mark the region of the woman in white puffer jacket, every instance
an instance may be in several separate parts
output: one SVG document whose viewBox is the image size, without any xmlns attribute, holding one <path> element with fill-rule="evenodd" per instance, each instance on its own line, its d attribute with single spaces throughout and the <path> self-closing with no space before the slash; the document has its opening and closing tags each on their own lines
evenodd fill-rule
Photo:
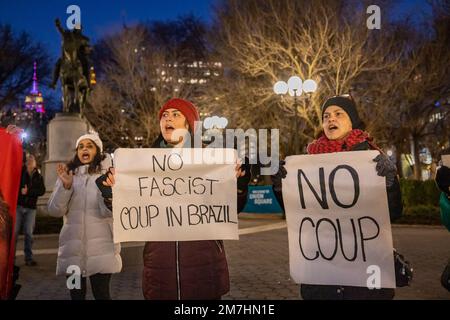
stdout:
<svg viewBox="0 0 450 320">
<path fill-rule="evenodd" d="M 96 300 L 110 300 L 110 281 L 112 273 L 117 273 L 121 271 L 122 265 L 120 254 L 120 245 L 113 243 L 112 213 L 106 206 L 99 190 L 96 185 L 95 180 L 101 175 L 102 161 L 105 157 L 102 152 L 103 145 L 98 135 L 88 134 L 80 137 L 76 144 L 76 154 L 73 160 L 66 165 L 59 164 L 57 168 L 58 178 L 53 192 L 48 203 L 49 215 L 57 217 L 64 217 L 64 224 L 60 233 L 56 275 L 71 276 L 76 270 L 81 272 L 81 286 L 69 289 L 72 300 L 84 300 L 86 295 L 86 278 L 89 277 L 93 294 Z M 76 286 L 77 282 L 70 277 L 67 282 Z"/>
</svg>

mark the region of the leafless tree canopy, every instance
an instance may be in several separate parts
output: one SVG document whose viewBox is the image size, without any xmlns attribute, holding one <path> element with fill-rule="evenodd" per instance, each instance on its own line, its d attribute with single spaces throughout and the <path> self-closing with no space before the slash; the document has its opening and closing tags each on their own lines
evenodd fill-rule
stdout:
<svg viewBox="0 0 450 320">
<path fill-rule="evenodd" d="M 392 54 L 392 49 L 395 45 L 395 39 L 385 37 L 379 32 L 369 30 L 366 26 L 367 16 L 362 2 L 357 6 L 348 5 L 342 1 L 291 1 L 287 0 L 249 1 L 230 0 L 222 3 L 217 10 L 217 21 L 220 37 L 219 50 L 228 65 L 242 77 L 250 78 L 249 85 L 242 87 L 247 93 L 245 101 L 237 100 L 225 109 L 235 112 L 247 108 L 263 113 L 271 107 L 284 114 L 283 119 L 294 114 L 293 101 L 290 97 L 282 98 L 274 96 L 273 85 L 277 80 L 286 80 L 293 75 L 297 75 L 304 79 L 314 79 L 318 84 L 318 91 L 309 97 L 302 97 L 298 113 L 306 125 L 300 133 L 305 140 L 311 139 L 320 132 L 321 114 L 320 107 L 326 97 L 350 92 L 364 76 L 386 70 L 397 62 L 398 57 Z M 245 118 L 238 124 L 247 125 L 258 125 L 258 118 L 253 124 L 251 119 Z M 280 123 L 271 123 L 271 127 L 281 127 Z"/>
</svg>

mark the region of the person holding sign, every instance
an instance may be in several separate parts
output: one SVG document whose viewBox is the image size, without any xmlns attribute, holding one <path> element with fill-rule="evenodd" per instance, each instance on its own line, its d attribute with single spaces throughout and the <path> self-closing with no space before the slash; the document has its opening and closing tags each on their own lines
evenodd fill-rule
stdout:
<svg viewBox="0 0 450 320">
<path fill-rule="evenodd" d="M 369 134 L 363 131 L 365 126 L 358 114 L 354 100 L 348 95 L 342 95 L 333 97 L 327 100 L 322 107 L 322 125 L 323 131 L 319 138 L 308 145 L 307 150 L 308 154 L 321 154 L 348 151 L 379 150 L 380 154 L 375 158 L 377 175 L 386 177 L 386 184 L 390 217 L 392 221 L 401 216 L 403 208 L 402 204 L 400 187 L 395 164 L 374 144 Z M 301 295 L 303 299 L 392 299 L 394 296 L 394 289 L 383 288 L 379 289 L 369 289 L 365 287 L 323 285 L 301 284 Z M 281 167 L 279 171 L 272 179 L 274 186 L 274 190 L 278 190 L 277 198 L 281 199 L 281 180 L 286 177 L 287 172 L 285 168 Z"/>
<path fill-rule="evenodd" d="M 435 180 L 437 185 L 441 192 L 440 200 L 441 218 L 442 223 L 450 232 L 450 169 L 448 166 L 450 163 L 450 156 L 448 154 L 442 157 L 442 166 L 437 170 Z M 441 276 L 441 283 L 444 288 L 450 291 L 450 259 Z"/>
<path fill-rule="evenodd" d="M 199 241 L 154 241 L 146 242 L 143 254 L 144 266 L 142 278 L 142 286 L 145 299 L 154 300 L 168 300 L 219 299 L 229 291 L 229 274 L 223 241 L 213 240 L 201 240 Z M 197 109 L 191 102 L 176 98 L 168 101 L 159 111 L 160 127 L 161 132 L 151 148 L 190 148 L 192 139 L 199 116 Z M 97 183 L 107 201 L 111 201 L 112 195 L 111 187 L 115 184 L 115 172 L 113 167 L 108 174 L 99 178 Z M 242 210 L 245 204 L 247 191 L 238 189 L 238 213 Z M 239 184 L 239 179 L 249 179 L 237 164 L 235 169 Z M 239 185 L 247 186 L 248 182 Z M 184 130 L 184 134 L 178 134 Z"/>
<path fill-rule="evenodd" d="M 112 213 L 105 204 L 103 198 L 94 181 L 101 175 L 102 162 L 105 158 L 102 142 L 97 134 L 86 134 L 77 139 L 76 145 L 76 153 L 73 159 L 67 165 L 59 164 L 57 168 L 58 178 L 48 204 L 48 211 L 51 216 L 64 217 L 64 224 L 59 237 L 59 245 L 56 275 L 68 275 L 67 283 L 72 300 L 84 300 L 86 293 L 86 278 L 89 277 L 93 294 L 96 300 L 110 300 L 110 284 L 111 274 L 121 272 L 122 264 L 120 253 L 120 245 L 113 244 L 112 223 Z"/>
</svg>

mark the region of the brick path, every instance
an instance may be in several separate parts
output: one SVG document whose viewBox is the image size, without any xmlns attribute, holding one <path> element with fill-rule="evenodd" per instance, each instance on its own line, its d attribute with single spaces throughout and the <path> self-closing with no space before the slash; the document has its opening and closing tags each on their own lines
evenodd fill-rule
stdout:
<svg viewBox="0 0 450 320">
<path fill-rule="evenodd" d="M 286 228 L 280 229 L 280 224 L 284 221 L 276 217 L 253 218 L 250 214 L 247 218 L 240 219 L 240 227 L 246 230 L 254 230 L 249 228 L 276 225 L 279 229 L 241 235 L 239 241 L 227 241 L 225 245 L 227 251 L 231 282 L 231 290 L 223 299 L 299 299 L 298 286 L 290 280 L 289 273 L 287 232 Z M 440 227 L 412 226 L 393 226 L 394 246 L 413 264 L 415 271 L 414 281 L 411 287 L 397 289 L 396 299 L 445 299 L 450 300 L 450 294 L 441 287 L 439 281 L 441 273 L 447 261 L 450 257 L 450 233 Z M 28 267 L 23 265 L 23 254 L 19 253 L 17 264 L 22 267 L 19 282 L 22 286 L 18 299 L 69 299 L 64 278 L 54 276 L 56 256 L 54 252 L 57 245 L 57 236 L 45 236 L 36 238 L 35 247 L 38 253 L 35 257 L 39 265 L 35 267 Z M 134 244 L 134 247 L 123 248 L 122 255 L 124 266 L 120 274 L 113 275 L 111 289 L 113 299 L 142 299 L 141 287 L 142 251 L 140 244 Z M 92 298 L 89 291 L 88 298 Z"/>
</svg>

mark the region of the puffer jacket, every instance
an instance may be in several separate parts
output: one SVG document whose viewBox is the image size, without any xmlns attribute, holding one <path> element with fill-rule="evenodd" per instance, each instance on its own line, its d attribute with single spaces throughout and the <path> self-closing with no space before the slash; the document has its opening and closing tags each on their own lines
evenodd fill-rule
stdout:
<svg viewBox="0 0 450 320">
<path fill-rule="evenodd" d="M 146 242 L 143 254 L 144 266 L 142 280 L 143 296 L 148 300 L 216 300 L 229 291 L 229 273 L 223 241 L 215 240 L 197 241 L 157 242 Z M 238 191 L 238 213 L 242 210 L 245 205 L 247 193 L 246 187 Z M 161 139 L 153 144 L 153 148 L 161 146 Z M 240 179 L 244 180 L 249 179 L 247 174 Z"/>
<path fill-rule="evenodd" d="M 122 265 L 120 254 L 120 245 L 113 244 L 113 236 L 112 213 L 105 205 L 100 192 L 96 185 L 95 181 L 99 174 L 88 174 L 88 164 L 75 169 L 72 188 L 67 191 L 59 178 L 48 203 L 48 211 L 51 216 L 58 217 L 64 217 L 64 224 L 59 235 L 59 245 L 56 275 L 66 275 L 68 267 L 72 265 L 79 266 L 84 277 L 99 273 L 117 273 L 121 271 Z"/>
</svg>

